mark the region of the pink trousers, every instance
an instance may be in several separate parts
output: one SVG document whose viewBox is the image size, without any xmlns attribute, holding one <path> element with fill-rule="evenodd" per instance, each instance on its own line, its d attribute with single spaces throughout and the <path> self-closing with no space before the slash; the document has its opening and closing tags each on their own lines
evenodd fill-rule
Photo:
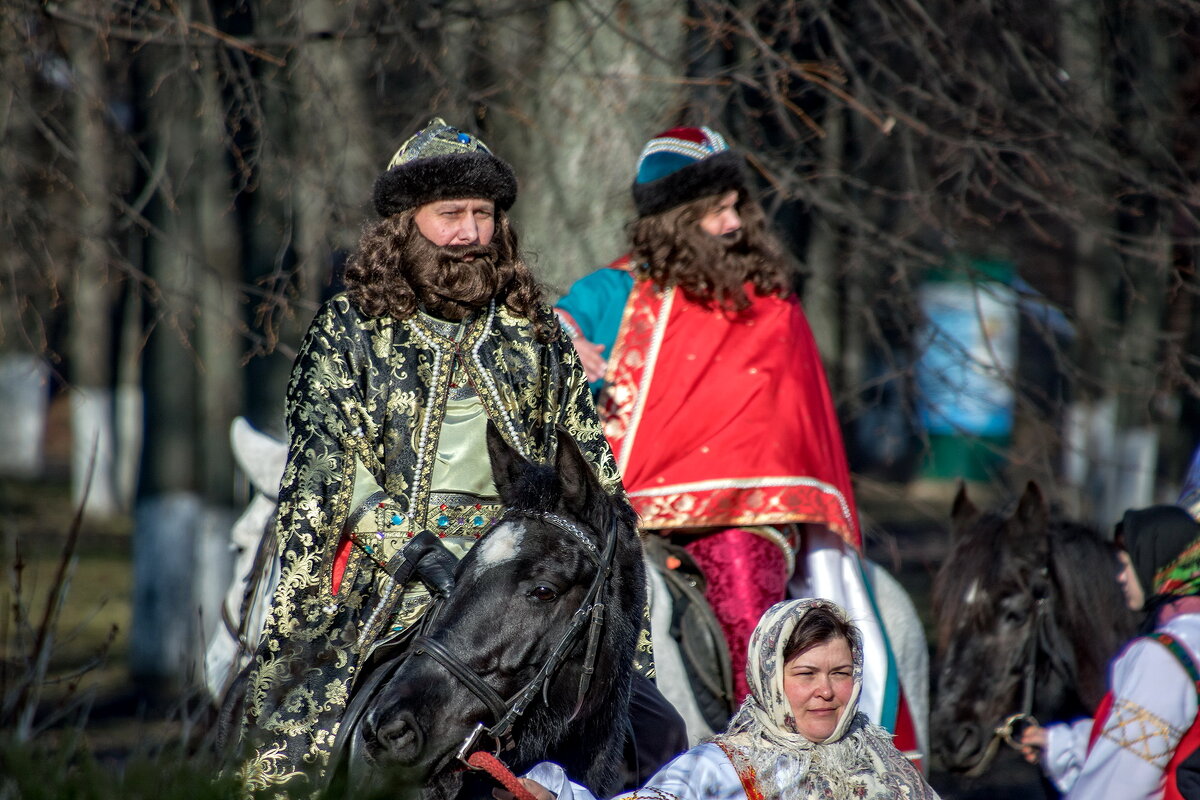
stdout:
<svg viewBox="0 0 1200 800">
<path fill-rule="evenodd" d="M 729 648 L 733 668 L 735 703 L 739 705 L 749 692 L 745 671 L 749 638 L 762 614 L 775 603 L 785 599 L 788 581 L 787 560 L 779 544 L 747 529 L 730 528 L 694 537 L 680 536 L 688 553 L 694 558 L 707 580 L 706 596 L 722 628 Z"/>
</svg>

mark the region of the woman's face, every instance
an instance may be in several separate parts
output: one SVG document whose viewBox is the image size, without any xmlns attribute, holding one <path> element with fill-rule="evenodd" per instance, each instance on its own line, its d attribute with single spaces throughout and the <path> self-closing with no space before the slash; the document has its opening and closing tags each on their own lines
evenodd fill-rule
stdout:
<svg viewBox="0 0 1200 800">
<path fill-rule="evenodd" d="M 1122 588 L 1128 607 L 1135 612 L 1141 610 L 1145 602 L 1145 595 L 1132 564 L 1130 557 L 1126 551 L 1120 550 L 1117 557 L 1122 565 L 1122 571 L 1118 574 L 1117 579 Z"/>
<path fill-rule="evenodd" d="M 853 661 L 848 641 L 839 637 L 817 645 L 798 654 L 785 664 L 783 687 L 795 721 L 796 731 L 813 742 L 822 742 L 832 734 L 853 690 Z"/>
</svg>

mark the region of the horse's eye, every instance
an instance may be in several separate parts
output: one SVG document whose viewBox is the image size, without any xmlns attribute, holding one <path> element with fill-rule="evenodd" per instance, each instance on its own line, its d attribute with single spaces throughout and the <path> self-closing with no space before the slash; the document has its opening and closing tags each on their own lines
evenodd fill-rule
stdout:
<svg viewBox="0 0 1200 800">
<path fill-rule="evenodd" d="M 1023 624 L 1027 618 L 1028 614 L 1025 609 L 1009 609 L 1004 612 L 1003 618 L 1006 623 L 1013 626 L 1017 626 Z"/>
<path fill-rule="evenodd" d="M 537 602 L 549 602 L 554 600 L 558 597 L 558 593 L 553 589 L 547 586 L 539 585 L 530 590 L 526 595 Z"/>
</svg>

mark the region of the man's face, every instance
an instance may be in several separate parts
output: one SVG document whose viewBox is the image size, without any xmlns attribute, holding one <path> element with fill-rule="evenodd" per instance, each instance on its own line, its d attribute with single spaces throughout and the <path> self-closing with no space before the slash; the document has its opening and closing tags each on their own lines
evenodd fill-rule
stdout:
<svg viewBox="0 0 1200 800">
<path fill-rule="evenodd" d="M 727 236 L 735 233 L 741 229 L 742 223 L 737 207 L 739 196 L 737 191 L 731 191 L 720 197 L 717 206 L 701 217 L 698 223 L 699 227 L 708 234 L 715 236 Z"/>
<path fill-rule="evenodd" d="M 420 206 L 413 218 L 419 232 L 436 246 L 490 245 L 495 229 L 495 213 L 494 202 L 486 199 L 469 198 L 436 201 Z"/>
</svg>

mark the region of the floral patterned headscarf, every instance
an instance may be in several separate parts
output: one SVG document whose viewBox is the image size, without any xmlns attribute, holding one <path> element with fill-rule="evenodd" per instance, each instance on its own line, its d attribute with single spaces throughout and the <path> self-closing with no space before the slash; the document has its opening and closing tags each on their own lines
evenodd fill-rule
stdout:
<svg viewBox="0 0 1200 800">
<path fill-rule="evenodd" d="M 852 625 L 853 689 L 832 734 L 822 742 L 813 742 L 797 731 L 794 717 L 783 687 L 786 647 L 790 636 L 805 615 L 814 607 L 826 607 L 844 621 L 850 621 L 842 608 L 828 600 L 811 598 L 777 603 L 763 615 L 750 639 L 747 666 L 750 693 L 724 733 L 712 739 L 729 757 L 751 796 L 751 783 L 763 800 L 807 800 L 811 798 L 848 797 L 880 800 L 903 797 L 919 800 L 937 797 L 914 766 L 893 744 L 891 734 L 857 711 L 863 671 L 861 637 Z"/>
<path fill-rule="evenodd" d="M 795 744 L 795 737 L 807 738 L 797 731 L 792 711 L 784 691 L 785 649 L 794 630 L 811 609 L 821 607 L 828 609 L 844 622 L 849 622 L 844 611 L 834 603 L 819 598 L 779 602 L 766 611 L 752 634 L 748 649 L 747 676 L 751 694 L 757 702 L 744 706 L 762 727 L 765 737 L 781 745 Z M 822 744 L 836 741 L 844 735 L 856 713 L 863 678 L 862 641 L 857 629 L 852 627 L 853 639 L 849 644 L 853 659 L 853 690 L 833 732 Z"/>
<path fill-rule="evenodd" d="M 1152 595 L 1168 595 L 1176 597 L 1200 594 L 1200 523 L 1182 508 L 1172 505 L 1158 505 L 1129 511 L 1124 514 L 1120 527 L 1125 548 L 1131 559 L 1140 584 L 1148 597 Z"/>
</svg>

